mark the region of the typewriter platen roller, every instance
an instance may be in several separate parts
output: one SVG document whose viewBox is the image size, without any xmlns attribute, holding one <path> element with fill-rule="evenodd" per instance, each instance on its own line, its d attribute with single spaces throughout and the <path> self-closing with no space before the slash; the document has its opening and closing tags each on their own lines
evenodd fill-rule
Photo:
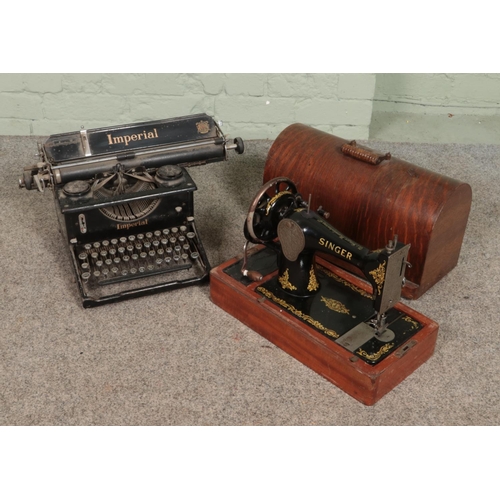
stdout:
<svg viewBox="0 0 500 500">
<path fill-rule="evenodd" d="M 38 145 L 40 161 L 35 165 L 25 168 L 19 187 L 43 191 L 50 187 L 54 194 L 59 222 L 69 250 L 84 308 L 187 286 L 208 280 L 210 266 L 195 224 L 193 194 L 197 188 L 186 167 L 227 160 L 229 151 L 243 154 L 244 144 L 240 137 L 229 142 L 213 118 L 204 113 L 177 118 L 53 135 L 43 144 Z"/>
</svg>

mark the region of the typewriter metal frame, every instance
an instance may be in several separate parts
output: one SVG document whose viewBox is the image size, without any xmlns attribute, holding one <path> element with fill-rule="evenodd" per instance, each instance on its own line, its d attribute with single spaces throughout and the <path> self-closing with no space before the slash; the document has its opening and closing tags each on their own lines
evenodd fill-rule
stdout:
<svg viewBox="0 0 500 500">
<path fill-rule="evenodd" d="M 19 186 L 43 191 L 49 186 L 53 191 L 59 223 L 69 250 L 72 264 L 84 307 L 90 307 L 179 288 L 208 281 L 210 265 L 196 227 L 194 215 L 194 192 L 197 188 L 186 167 L 227 160 L 229 149 L 242 154 L 244 145 L 240 137 L 229 143 L 213 118 L 204 114 L 54 135 L 38 146 L 41 162 L 25 169 Z"/>
</svg>

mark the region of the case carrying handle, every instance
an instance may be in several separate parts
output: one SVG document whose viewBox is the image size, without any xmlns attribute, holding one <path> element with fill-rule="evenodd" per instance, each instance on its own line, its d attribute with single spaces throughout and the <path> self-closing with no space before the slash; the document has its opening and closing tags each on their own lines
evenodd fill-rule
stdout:
<svg viewBox="0 0 500 500">
<path fill-rule="evenodd" d="M 349 143 L 343 144 L 341 150 L 343 154 L 344 154 L 373 165 L 379 165 L 383 160 L 387 160 L 391 159 L 391 153 L 387 153 L 384 155 L 374 152 L 363 149 L 360 147 L 358 147 L 355 140 L 354 140 Z"/>
</svg>

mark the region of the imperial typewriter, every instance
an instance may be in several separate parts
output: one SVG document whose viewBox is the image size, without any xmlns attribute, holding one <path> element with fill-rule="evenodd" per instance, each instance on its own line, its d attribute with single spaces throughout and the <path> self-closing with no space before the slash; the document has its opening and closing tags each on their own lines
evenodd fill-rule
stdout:
<svg viewBox="0 0 500 500">
<path fill-rule="evenodd" d="M 193 195 L 197 188 L 186 167 L 227 160 L 229 151 L 243 154 L 244 144 L 241 138 L 227 139 L 214 119 L 206 114 L 198 114 L 183 117 L 52 135 L 38 147 L 40 162 L 25 169 L 18 183 L 21 188 L 53 191 L 60 227 L 67 244 L 84 308 L 205 282 L 209 278 L 210 266 L 195 223 Z"/>
</svg>

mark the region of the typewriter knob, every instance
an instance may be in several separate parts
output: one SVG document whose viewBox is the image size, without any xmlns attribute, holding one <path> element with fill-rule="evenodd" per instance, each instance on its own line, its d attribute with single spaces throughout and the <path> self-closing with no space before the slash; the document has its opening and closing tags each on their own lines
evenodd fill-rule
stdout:
<svg viewBox="0 0 500 500">
<path fill-rule="evenodd" d="M 226 144 L 226 150 L 232 150 L 234 149 L 238 154 L 242 154 L 244 151 L 244 144 L 243 140 L 239 137 L 238 137 L 236 138 L 235 138 L 232 144 Z"/>
<path fill-rule="evenodd" d="M 244 151 L 244 144 L 243 140 L 239 137 L 238 137 L 234 139 L 234 144 L 236 144 L 235 150 L 238 154 L 242 154 Z"/>
</svg>

